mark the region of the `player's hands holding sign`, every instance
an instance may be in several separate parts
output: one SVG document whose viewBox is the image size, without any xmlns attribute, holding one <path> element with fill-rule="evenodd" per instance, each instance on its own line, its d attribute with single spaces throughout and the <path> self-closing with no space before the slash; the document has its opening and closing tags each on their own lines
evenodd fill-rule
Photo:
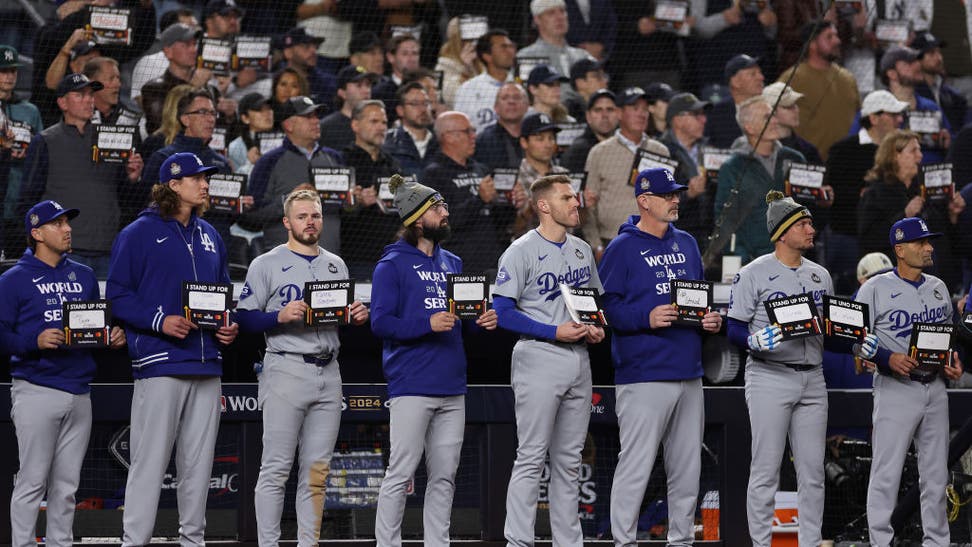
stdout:
<svg viewBox="0 0 972 547">
<path fill-rule="evenodd" d="M 571 343 L 576 342 L 584 338 L 588 335 L 588 326 L 583 324 L 570 321 L 558 325 L 556 332 L 556 340 L 560 342 L 566 342 Z"/>
<path fill-rule="evenodd" d="M 710 311 L 703 316 L 702 321 L 702 327 L 704 331 L 712 333 L 720 332 L 719 331 L 722 325 L 722 317 L 720 313 L 716 311 Z"/>
<path fill-rule="evenodd" d="M 220 327 L 215 333 L 215 337 L 220 344 L 227 345 L 231 344 L 239 333 L 239 325 L 234 322 L 228 326 Z"/>
<path fill-rule="evenodd" d="M 749 348 L 753 351 L 771 351 L 778 348 L 783 337 L 782 330 L 778 325 L 770 325 L 751 334 L 747 339 Z"/>
<path fill-rule="evenodd" d="M 351 324 L 356 325 L 362 325 L 369 319 L 369 309 L 359 301 L 355 300 L 349 307 Z"/>
<path fill-rule="evenodd" d="M 868 361 L 873 360 L 878 350 L 878 339 L 875 333 L 868 333 L 860 344 L 856 352 L 856 356 Z"/>
<path fill-rule="evenodd" d="M 49 328 L 44 330 L 38 335 L 37 340 L 38 349 L 44 350 L 55 349 L 64 344 L 65 340 L 64 331 L 60 329 Z"/>
<path fill-rule="evenodd" d="M 587 342 L 593 344 L 599 343 L 605 338 L 605 333 L 602 327 L 595 325 L 586 325 L 588 331 L 585 337 Z"/>
<path fill-rule="evenodd" d="M 672 304 L 662 304 L 651 310 L 649 317 L 650 329 L 662 328 L 671 326 L 678 316 L 676 309 Z"/>
<path fill-rule="evenodd" d="M 307 310 L 307 305 L 305 301 L 301 300 L 292 300 L 285 305 L 277 314 L 277 321 L 282 324 L 297 321 L 303 321 Z"/>
<path fill-rule="evenodd" d="M 889 368 L 895 373 L 904 376 L 908 376 L 913 369 L 917 367 L 918 363 L 914 358 L 902 353 L 893 353 L 889 359 Z"/>
<path fill-rule="evenodd" d="M 113 326 L 110 332 L 110 342 L 109 347 L 112 349 L 118 349 L 126 345 L 126 337 L 124 329 L 118 326 Z"/>
<path fill-rule="evenodd" d="M 494 309 L 490 309 L 481 315 L 476 319 L 476 324 L 480 327 L 486 330 L 493 330 L 497 327 L 498 321 L 498 317 Z"/>
<path fill-rule="evenodd" d="M 963 365 L 957 352 L 952 352 L 952 358 L 951 365 L 943 367 L 943 373 L 946 379 L 953 381 L 958 380 L 961 376 L 963 372 Z"/>
<path fill-rule="evenodd" d="M 189 333 L 192 330 L 198 329 L 198 326 L 182 316 L 176 315 L 168 315 L 163 319 L 162 330 L 163 334 L 179 339 L 184 339 Z"/>
<path fill-rule="evenodd" d="M 445 311 L 434 313 L 430 318 L 430 324 L 433 332 L 446 332 L 452 330 L 458 318 L 456 315 Z"/>
</svg>

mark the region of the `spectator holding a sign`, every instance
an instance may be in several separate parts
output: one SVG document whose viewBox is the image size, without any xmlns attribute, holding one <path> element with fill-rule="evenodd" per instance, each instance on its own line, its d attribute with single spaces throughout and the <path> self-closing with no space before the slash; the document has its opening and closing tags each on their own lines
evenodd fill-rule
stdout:
<svg viewBox="0 0 972 547">
<path fill-rule="evenodd" d="M 11 357 L 11 416 L 17 437 L 19 462 L 10 503 L 10 522 L 13 545 L 32 545 L 36 540 L 35 527 L 42 502 L 46 497 L 46 536 L 49 543 L 68 546 L 75 540 L 72 526 L 75 509 L 75 498 L 92 423 L 90 384 L 96 374 L 96 364 L 91 350 L 72 347 L 65 335 L 65 328 L 71 326 L 67 318 L 62 319 L 63 303 L 72 301 L 91 302 L 101 298 L 98 282 L 91 269 L 68 258 L 72 242 L 70 220 L 78 216 L 78 209 L 64 209 L 58 202 L 46 200 L 31 207 L 24 220 L 29 247 L 15 265 L 0 276 L 0 352 Z M 100 343 L 91 346 L 119 348 L 125 345 L 124 332 L 118 327 L 111 327 L 104 314 L 99 325 Z"/>
<path fill-rule="evenodd" d="M 127 338 L 139 341 L 129 346 L 134 384 L 131 418 L 130 445 L 131 461 L 126 489 L 122 544 L 128 546 L 148 545 L 153 534 L 164 475 L 176 445 L 176 466 L 179 479 L 179 508 L 180 536 L 187 542 L 203 544 L 205 533 L 205 512 L 219 420 L 222 365 L 221 350 L 234 341 L 239 327 L 229 316 L 231 289 L 225 248 L 217 231 L 199 215 L 209 204 L 207 175 L 217 171 L 192 154 L 183 152 L 169 157 L 160 165 L 159 182 L 152 189 L 152 204 L 119 234 L 113 245 L 106 293 L 115 316 L 123 322 Z M 216 311 L 220 326 L 203 327 L 189 319 L 191 305 Z M 188 286 L 193 284 L 207 288 L 192 294 Z"/>
<path fill-rule="evenodd" d="M 597 203 L 587 203 L 587 214 L 583 224 L 584 237 L 594 250 L 595 256 L 599 259 L 607 243 L 617 235 L 617 229 L 635 212 L 630 199 L 632 171 L 637 149 L 641 149 L 659 156 L 668 157 L 670 151 L 661 143 L 648 137 L 645 132 L 648 125 L 648 99 L 643 89 L 633 87 L 623 90 L 618 101 L 621 108 L 619 128 L 614 135 L 593 147 L 588 155 L 585 169 L 588 173 L 587 188 Z"/>
<path fill-rule="evenodd" d="M 13 137 L 8 148 L 0 146 L 0 177 L 6 177 L 7 183 L 0 186 L 0 215 L 4 237 L 0 244 L 8 256 L 16 256 L 25 245 L 19 229 L 20 219 L 16 209 L 25 173 L 24 161 L 28 147 L 33 137 L 44 129 L 39 110 L 33 103 L 16 95 L 14 91 L 21 64 L 16 48 L 0 44 L 0 109 L 8 121 L 8 127 Z"/>
<path fill-rule="evenodd" d="M 719 168 L 714 212 L 722 237 L 710 244 L 725 246 L 730 243 L 730 235 L 735 234 L 735 250 L 729 249 L 733 254 L 741 256 L 744 263 L 773 251 L 765 219 L 767 208 L 765 197 L 770 190 L 783 191 L 786 177 L 785 161 L 805 163 L 805 159 L 800 153 L 779 143 L 782 133 L 777 118 L 771 115 L 771 106 L 761 94 L 744 101 L 739 107 L 737 118 L 746 138 L 738 140 L 732 148 L 734 154 Z"/>
<path fill-rule="evenodd" d="M 870 330 L 877 335 L 878 344 L 861 356 L 877 363 L 877 373 L 874 377 L 873 452 L 867 499 L 867 517 L 869 538 L 872 545 L 890 545 L 896 534 L 891 525 L 891 516 L 898 499 L 902 462 L 913 441 L 917 451 L 923 537 L 926 544 L 948 545 L 950 541 L 946 497 L 948 480 L 949 424 L 947 381 L 956 380 L 962 375 L 963 366 L 951 344 L 953 310 L 948 286 L 940 279 L 928 273 L 938 248 L 931 241 L 940 236 L 922 219 L 910 215 L 892 224 L 888 233 L 896 265 L 895 270 L 872 277 L 862 285 L 855 299 L 870 306 Z"/>
<path fill-rule="evenodd" d="M 516 238 L 522 235 L 528 230 L 536 227 L 539 221 L 532 207 L 528 190 L 537 179 L 556 174 L 567 174 L 569 170 L 554 163 L 554 159 L 557 149 L 556 137 L 560 130 L 546 114 L 533 113 L 526 116 L 521 125 L 519 143 L 524 155 L 519 167 L 514 188 L 504 190 L 505 197 L 516 210 L 517 214 L 511 232 L 512 237 Z M 498 182 L 494 174 L 494 183 Z"/>
<path fill-rule="evenodd" d="M 621 449 L 611 491 L 611 529 L 616 544 L 636 544 L 638 518 L 650 475 L 643 470 L 653 466 L 659 445 L 664 445 L 664 462 L 668 484 L 668 543 L 691 543 L 694 536 L 694 519 L 700 479 L 703 429 L 702 358 L 702 334 L 718 332 L 722 324 L 720 313 L 712 308 L 711 292 L 703 290 L 692 291 L 693 298 L 680 299 L 670 286 L 673 279 L 705 282 L 699 246 L 690 234 L 673 226 L 679 218 L 680 200 L 687 187 L 677 183 L 670 170 L 655 168 L 640 172 L 633 188 L 639 212 L 620 226 L 619 235 L 608 244 L 598 269 L 604 288 L 604 309 L 613 329 L 612 354 L 617 388 L 617 412 L 621 436 Z M 698 307 L 702 313 L 691 326 L 679 324 L 678 305 Z"/>
<path fill-rule="evenodd" d="M 321 134 L 319 114 L 322 107 L 303 95 L 289 99 L 282 112 L 283 118 L 280 124 L 286 136 L 280 146 L 262 155 L 255 164 L 250 174 L 248 192 L 254 199 L 253 209 L 240 215 L 240 224 L 247 229 L 264 232 L 264 243 L 269 249 L 286 241 L 286 231 L 279 221 L 283 216 L 283 200 L 293 189 L 302 184 L 313 183 L 311 172 L 313 168 L 337 167 L 341 165 L 340 154 L 336 151 L 317 144 Z M 337 209 L 325 207 L 321 246 L 332 253 L 340 251 L 340 217 Z"/>
<path fill-rule="evenodd" d="M 492 168 L 517 168 L 524 155 L 518 141 L 522 122 L 529 109 L 529 100 L 526 92 L 518 83 L 510 82 L 502 85 L 495 97 L 494 112 L 495 122 L 481 128 L 476 140 L 476 160 Z"/>
<path fill-rule="evenodd" d="M 467 114 L 479 133 L 496 119 L 494 107 L 499 90 L 508 82 L 512 80 L 516 48 L 507 31 L 502 29 L 491 29 L 476 41 L 476 55 L 485 68 L 483 72 L 463 83 L 457 90 L 454 101 L 454 109 Z"/>
<path fill-rule="evenodd" d="M 207 84 L 213 73 L 210 69 L 202 68 L 196 69 L 198 42 L 202 32 L 197 28 L 181 23 L 175 23 L 161 33 L 162 50 L 168 62 L 168 67 L 163 75 L 146 83 L 141 89 L 140 102 L 145 118 L 147 132 L 151 134 L 160 126 L 163 106 L 168 92 L 177 85 L 188 84 L 198 88 Z"/>
<path fill-rule="evenodd" d="M 952 188 L 950 167 L 945 175 L 948 180 L 946 186 L 934 185 L 928 175 L 930 166 L 921 166 L 922 156 L 918 135 L 908 130 L 896 130 L 886 136 L 878 148 L 873 166 L 865 177 L 866 187 L 861 196 L 857 209 L 857 233 L 862 254 L 886 249 L 881 234 L 899 220 L 908 217 L 921 217 L 934 231 L 945 234 L 935 247 L 936 264 L 927 266 L 950 286 L 958 286 L 959 266 L 956 262 L 956 253 L 960 240 L 957 230 L 959 216 L 966 206 L 964 198 Z"/>
<path fill-rule="evenodd" d="M 797 476 L 800 545 L 820 545 L 824 505 L 824 463 L 828 402 L 825 381 L 821 366 L 824 343 L 817 316 L 825 295 L 834 294 L 831 278 L 827 269 L 802 256 L 814 246 L 815 232 L 810 210 L 777 191 L 770 191 L 762 201 L 769 204 L 762 211 L 765 233 L 774 250 L 754 259 L 736 274 L 732 286 L 727 331 L 730 342 L 749 351 L 745 375 L 745 391 L 752 431 L 751 462 L 747 499 L 749 530 L 753 545 L 769 547 L 771 539 L 775 495 L 779 486 L 779 471 L 788 437 Z M 783 330 L 795 322 L 801 326 L 799 334 Z"/>
<path fill-rule="evenodd" d="M 345 165 L 354 168 L 355 178 L 354 196 L 355 200 L 354 206 L 341 211 L 341 242 L 342 254 L 354 279 L 367 279 L 371 274 L 384 246 L 392 242 L 400 225 L 393 213 L 385 215 L 378 203 L 382 182 L 387 186 L 389 177 L 402 172 L 400 164 L 381 147 L 385 142 L 388 125 L 384 104 L 377 100 L 367 100 L 356 105 L 352 112 L 352 128 L 356 140 L 342 151 Z"/>
<path fill-rule="evenodd" d="M 453 234 L 447 246 L 453 252 L 462 256 L 468 271 L 483 272 L 495 268 L 495 263 L 505 246 L 503 242 L 506 227 L 512 218 L 512 208 L 497 203 L 497 193 L 493 179 L 486 166 L 473 159 L 476 146 L 475 130 L 465 113 L 451 111 L 442 115 L 436 120 L 434 128 L 440 148 L 419 179 L 441 194 L 450 204 L 450 223 Z"/>
<path fill-rule="evenodd" d="M 33 204 L 43 199 L 51 199 L 79 205 L 87 210 L 96 210 L 100 213 L 73 228 L 72 259 L 92 267 L 99 279 L 107 275 L 111 247 L 120 227 L 121 206 L 119 198 L 140 179 L 143 165 L 142 157 L 134 151 L 134 134 L 102 133 L 103 127 L 91 123 L 94 111 L 94 92 L 102 89 L 102 84 L 77 73 L 64 77 L 57 90 L 57 104 L 62 113 L 61 121 L 38 134 L 32 140 L 24 163 L 26 175 L 25 184 L 20 197 L 18 210 L 23 214 Z M 116 141 L 118 155 L 110 158 L 104 157 L 97 151 L 110 148 L 106 141 Z"/>
<path fill-rule="evenodd" d="M 483 65 L 476 52 L 476 42 L 481 36 L 469 36 L 470 29 L 464 27 L 463 22 L 469 18 L 454 17 L 448 22 L 446 40 L 441 47 L 435 70 L 443 72 L 442 99 L 445 105 L 450 109 L 454 107 L 457 91 L 462 84 L 483 72 Z M 488 31 L 488 21 L 483 21 L 479 28 L 484 31 Z M 461 34 L 464 29 L 468 34 Z"/>
<path fill-rule="evenodd" d="M 690 233 L 695 240 L 704 243 L 711 230 L 712 224 L 712 201 L 715 191 L 715 185 L 709 188 L 707 177 L 700 169 L 703 164 L 703 147 L 708 143 L 704 134 L 708 113 L 711 109 L 711 104 L 705 101 L 701 101 L 692 93 L 678 93 L 671 98 L 667 108 L 666 115 L 668 129 L 659 140 L 668 148 L 670 156 L 679 163 L 673 174 L 678 184 L 685 187 L 685 192 L 680 197 L 680 213 L 676 223 L 680 229 Z"/>
<path fill-rule="evenodd" d="M 455 475 L 459 462 L 465 427 L 466 362 L 462 339 L 463 323 L 450 305 L 449 276 L 469 272 L 478 272 L 464 266 L 464 260 L 440 246 L 450 235 L 450 210 L 442 195 L 430 187 L 394 176 L 388 186 L 404 232 L 399 240 L 385 247 L 374 271 L 372 300 L 371 328 L 383 342 L 382 363 L 388 386 L 390 421 L 390 460 L 379 493 L 374 534 L 379 545 L 399 545 L 409 483 L 424 453 L 428 478 L 425 490 L 423 537 L 426 545 L 448 546 L 450 518 L 455 487 Z M 496 329 L 497 313 L 490 309 L 475 319 L 476 325 L 488 330 Z M 480 298 L 487 298 L 483 285 Z"/>
<path fill-rule="evenodd" d="M 319 543 L 330 462 L 339 429 L 342 406 L 341 377 L 337 358 L 340 347 L 338 326 L 342 324 L 362 325 L 368 318 L 368 308 L 342 294 L 346 318 L 324 326 L 309 326 L 308 316 L 313 300 L 306 292 L 309 282 L 353 280 L 342 258 L 318 246 L 323 226 L 322 204 L 319 195 L 313 190 L 296 190 L 286 197 L 283 221 L 289 240 L 255 259 L 249 267 L 237 309 L 241 331 L 251 333 L 265 333 L 267 348 L 262 364 L 258 364 L 259 398 L 263 421 L 263 453 L 254 499 L 258 541 L 262 545 L 276 545 L 280 539 L 280 520 L 284 505 L 285 488 L 296 454 L 299 467 L 297 493 L 297 540 L 305 546 Z"/>
<path fill-rule="evenodd" d="M 398 105 L 395 107 L 399 117 L 400 126 L 389 131 L 382 148 L 400 164 L 402 175 L 418 175 L 427 165 L 430 159 L 438 149 L 438 143 L 432 130 L 433 118 L 429 96 L 419 82 L 409 82 L 401 86 L 397 92 Z"/>
</svg>

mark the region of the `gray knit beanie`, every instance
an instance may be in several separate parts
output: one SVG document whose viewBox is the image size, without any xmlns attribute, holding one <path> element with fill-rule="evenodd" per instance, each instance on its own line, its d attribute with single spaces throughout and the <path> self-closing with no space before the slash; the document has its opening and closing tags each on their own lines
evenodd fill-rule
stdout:
<svg viewBox="0 0 972 547">
<path fill-rule="evenodd" d="M 411 225 L 427 210 L 432 206 L 445 200 L 438 192 L 413 180 L 407 180 L 399 174 L 390 176 L 389 189 L 394 195 L 393 202 L 405 226 Z"/>
<path fill-rule="evenodd" d="M 767 228 L 770 235 L 771 242 L 776 242 L 786 230 L 799 220 L 806 217 L 808 218 L 812 216 L 806 207 L 796 202 L 790 197 L 785 197 L 783 193 L 772 189 L 766 196 L 766 201 L 768 205 L 766 214 L 767 222 Z"/>
</svg>

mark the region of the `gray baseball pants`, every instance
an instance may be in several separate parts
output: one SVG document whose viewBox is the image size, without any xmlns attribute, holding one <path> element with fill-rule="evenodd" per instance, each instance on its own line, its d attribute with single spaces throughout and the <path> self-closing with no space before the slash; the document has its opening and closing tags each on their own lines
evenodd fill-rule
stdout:
<svg viewBox="0 0 972 547">
<path fill-rule="evenodd" d="M 704 404 L 701 378 L 683 381 L 649 382 L 618 385 L 616 389 L 621 448 L 611 491 L 611 525 L 615 546 L 633 546 L 637 544 L 637 526 L 640 509 L 660 444 L 664 444 L 664 462 L 667 479 L 668 517 L 668 546 L 690 546 L 694 540 L 694 527 L 701 469 L 701 450 L 704 427 Z"/>
<path fill-rule="evenodd" d="M 449 533 L 452 505 L 455 489 L 455 475 L 459 462 L 465 427 L 465 395 L 441 397 L 401 396 L 390 399 L 390 446 L 389 465 L 381 484 L 377 507 L 375 530 L 377 547 L 401 547 L 401 530 L 406 501 L 406 489 L 424 453 L 428 479 L 426 485 L 423 509 L 423 537 L 425 546 L 446 547 L 450 545 Z"/>
<path fill-rule="evenodd" d="M 124 531 L 122 541 L 124 547 L 148 545 L 155 523 L 163 477 L 175 445 L 178 483 L 177 491 L 180 543 L 183 547 L 204 545 L 207 500 L 220 413 L 221 380 L 217 377 L 155 377 L 135 380 L 132 405 L 130 443 L 131 462 L 128 474 L 123 521 Z"/>
<path fill-rule="evenodd" d="M 913 440 L 917 450 L 923 547 L 947 547 L 950 543 L 950 532 L 946 515 L 946 487 L 949 477 L 947 462 L 949 435 L 948 402 L 945 383 L 940 379 L 924 384 L 879 374 L 874 377 L 874 397 L 872 443 L 872 462 L 867 495 L 867 515 L 870 543 L 876 547 L 888 547 L 895 536 L 889 520 L 897 501 L 901 476 L 907 451 Z"/>
<path fill-rule="evenodd" d="M 780 468 L 788 435 L 797 475 L 799 519 L 798 541 L 800 546 L 818 546 L 821 541 L 821 530 L 824 505 L 824 469 L 828 400 L 824 377 L 820 365 L 808 371 L 797 371 L 781 365 L 753 361 L 748 364 L 745 373 L 745 394 L 750 416 L 752 435 L 751 452 L 752 456 L 747 496 L 747 510 L 749 530 L 754 547 L 769 547 L 771 543 L 772 525 L 775 508 L 775 494 L 778 490 Z"/>
<path fill-rule="evenodd" d="M 332 455 L 340 426 L 342 402 L 342 387 L 339 366 L 336 360 L 324 367 L 306 363 L 290 355 L 266 354 L 259 380 L 258 399 L 262 409 L 263 429 L 261 467 L 256 486 L 254 499 L 259 545 L 263 547 L 276 546 L 280 538 L 280 522 L 284 505 L 285 487 L 297 452 L 299 465 L 296 501 L 298 547 L 318 546 L 325 501 L 326 484 Z"/>
<path fill-rule="evenodd" d="M 41 502 L 47 494 L 46 521 L 46 542 L 48 546 L 65 547 L 73 544 L 73 522 L 75 511 L 75 494 L 79 484 L 81 468 L 90 435 L 92 420 L 90 393 L 75 394 L 34 384 L 16 377 L 12 381 L 11 396 L 12 400 L 11 417 L 15 427 L 18 445 L 19 465 L 11 500 L 10 512 L 13 547 L 36 547 L 36 523 Z"/>
<path fill-rule="evenodd" d="M 540 478 L 548 452 L 550 465 L 549 510 L 553 544 L 562 547 L 583 546 L 583 535 L 578 514 L 578 481 L 591 410 L 592 383 L 588 351 L 584 344 L 555 344 L 534 340 L 520 340 L 513 349 L 511 379 L 514 393 L 518 446 L 507 493 L 505 535 L 508 546 L 522 547 L 534 545 L 535 528 Z"/>
</svg>

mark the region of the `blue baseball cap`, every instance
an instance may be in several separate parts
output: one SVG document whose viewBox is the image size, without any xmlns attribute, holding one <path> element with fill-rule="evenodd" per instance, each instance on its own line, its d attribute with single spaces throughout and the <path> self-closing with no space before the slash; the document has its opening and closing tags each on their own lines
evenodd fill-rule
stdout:
<svg viewBox="0 0 972 547">
<path fill-rule="evenodd" d="M 544 64 L 539 64 L 531 70 L 527 82 L 528 86 L 534 86 L 543 84 L 550 85 L 557 83 L 566 83 L 570 80 L 558 72 L 548 65 Z"/>
<path fill-rule="evenodd" d="M 38 203 L 31 207 L 25 217 L 25 223 L 26 233 L 29 235 L 32 229 L 37 228 L 66 214 L 70 220 L 76 217 L 81 213 L 78 209 L 66 209 L 54 200 L 46 200 Z"/>
<path fill-rule="evenodd" d="M 636 179 L 634 192 L 636 197 L 645 193 L 656 194 L 668 194 L 685 190 L 687 186 L 679 184 L 675 181 L 674 177 L 671 171 L 665 168 L 650 168 L 644 170 L 639 173 Z"/>
<path fill-rule="evenodd" d="M 916 217 L 907 217 L 896 222 L 891 228 L 889 236 L 892 248 L 897 244 L 905 243 L 926 238 L 936 238 L 942 236 L 943 234 L 930 231 L 924 219 Z"/>
<path fill-rule="evenodd" d="M 205 166 L 200 158 L 194 154 L 189 152 L 180 152 L 172 155 L 165 159 L 160 168 L 159 175 L 159 179 L 161 183 L 165 184 L 172 180 L 201 173 L 208 175 L 218 172 L 218 168 L 214 166 Z"/>
</svg>

